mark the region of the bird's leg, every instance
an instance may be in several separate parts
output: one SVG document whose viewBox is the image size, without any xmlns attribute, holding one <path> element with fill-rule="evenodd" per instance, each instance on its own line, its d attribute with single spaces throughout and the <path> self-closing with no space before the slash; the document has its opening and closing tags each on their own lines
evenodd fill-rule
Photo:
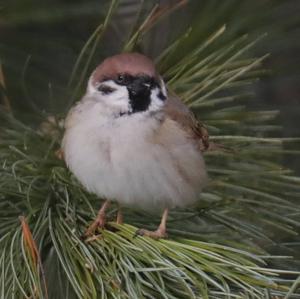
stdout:
<svg viewBox="0 0 300 299">
<path fill-rule="evenodd" d="M 139 229 L 136 233 L 136 235 L 147 236 L 148 236 L 154 239 L 167 238 L 166 228 L 166 224 L 168 215 L 168 208 L 166 208 L 163 213 L 160 224 L 157 229 L 158 230 L 152 231 L 151 231 L 143 229 Z"/>
<path fill-rule="evenodd" d="M 123 216 L 122 211 L 120 205 L 118 208 L 116 222 L 118 224 L 123 224 Z"/>
<path fill-rule="evenodd" d="M 105 212 L 110 203 L 109 199 L 108 201 L 107 199 L 103 204 L 97 215 L 96 219 L 94 221 L 88 228 L 85 233 L 85 236 L 89 236 L 95 233 L 95 231 L 98 227 L 103 228 L 104 228 L 106 220 L 106 214 Z"/>
</svg>

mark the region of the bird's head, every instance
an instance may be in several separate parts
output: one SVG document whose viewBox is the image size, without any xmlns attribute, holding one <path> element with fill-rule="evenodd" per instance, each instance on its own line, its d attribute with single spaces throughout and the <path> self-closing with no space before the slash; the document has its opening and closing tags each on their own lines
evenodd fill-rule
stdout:
<svg viewBox="0 0 300 299">
<path fill-rule="evenodd" d="M 90 77 L 87 90 L 86 98 L 91 99 L 95 102 L 100 104 L 113 114 L 121 116 L 144 112 L 155 112 L 161 110 L 167 97 L 167 93 L 165 85 L 162 79 L 158 74 L 152 61 L 144 55 L 137 53 L 125 53 L 113 56 L 106 59 L 97 67 Z"/>
</svg>

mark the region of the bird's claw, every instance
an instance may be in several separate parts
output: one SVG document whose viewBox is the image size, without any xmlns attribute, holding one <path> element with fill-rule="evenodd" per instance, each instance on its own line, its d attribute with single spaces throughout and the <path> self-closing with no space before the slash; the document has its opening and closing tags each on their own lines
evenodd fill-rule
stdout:
<svg viewBox="0 0 300 299">
<path fill-rule="evenodd" d="M 134 238 L 135 238 L 139 236 L 143 236 L 143 231 L 142 233 L 143 230 L 142 229 L 138 229 L 135 233 L 133 237 Z"/>
<path fill-rule="evenodd" d="M 153 239 L 158 239 L 167 238 L 168 236 L 165 230 L 158 229 L 155 231 L 151 231 L 144 229 L 138 229 L 135 233 L 133 237 L 136 238 L 138 236 L 147 236 Z"/>
<path fill-rule="evenodd" d="M 97 217 L 93 223 L 88 227 L 84 235 L 85 237 L 89 237 L 93 235 L 97 229 L 98 228 L 103 229 L 105 228 L 106 220 L 105 215 L 101 217 Z"/>
</svg>

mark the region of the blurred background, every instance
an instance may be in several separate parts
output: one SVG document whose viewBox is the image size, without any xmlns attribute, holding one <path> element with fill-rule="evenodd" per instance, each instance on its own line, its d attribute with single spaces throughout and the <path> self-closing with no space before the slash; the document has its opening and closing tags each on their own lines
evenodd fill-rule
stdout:
<svg viewBox="0 0 300 299">
<path fill-rule="evenodd" d="M 23 117 L 28 114 L 32 120 L 32 111 L 40 111 L 50 113 L 63 113 L 68 96 L 65 91 L 73 67 L 80 51 L 89 37 L 98 25 L 104 20 L 110 1 L 102 0 L 2 0 L 0 7 L 0 58 L 6 87 L 6 91 L 2 91 L 2 97 L 6 96 L 15 110 Z M 192 26 L 193 31 L 186 43 L 186 49 L 192 48 L 196 41 L 203 40 L 225 23 L 227 28 L 224 38 L 228 40 L 245 33 L 256 36 L 268 33 L 252 50 L 252 55 L 260 56 L 266 53 L 272 54 L 264 61 L 265 74 L 255 84 L 256 96 L 248 101 L 249 109 L 280 110 L 279 121 L 282 126 L 282 137 L 300 136 L 300 15 L 300 0 L 260 0 L 246 1 L 190 0 L 178 10 L 162 20 L 148 32 L 139 50 L 152 57 L 157 57 L 167 45 Z M 96 54 L 90 64 L 90 71 L 104 58 L 121 51 L 124 42 L 130 35 L 138 19 L 143 19 L 156 3 L 163 5 L 174 4 L 179 1 L 158 1 L 122 0 L 114 14 L 107 30 L 96 50 Z M 285 158 L 285 164 L 291 167 L 300 175 L 300 165 L 298 156 L 290 155 Z"/>
</svg>

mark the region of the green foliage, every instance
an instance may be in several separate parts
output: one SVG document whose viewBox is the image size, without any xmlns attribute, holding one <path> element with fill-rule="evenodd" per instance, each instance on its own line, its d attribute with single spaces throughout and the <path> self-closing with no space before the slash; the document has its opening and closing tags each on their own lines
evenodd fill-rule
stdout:
<svg viewBox="0 0 300 299">
<path fill-rule="evenodd" d="M 87 240 L 83 240 L 82 236 L 89 222 L 93 220 L 101 201 L 93 195 L 87 193 L 66 168 L 63 162 L 57 159 L 55 152 L 59 147 L 62 132 L 58 119 L 52 122 L 45 118 L 43 126 L 35 126 L 21 121 L 3 109 L 0 118 L 0 290 L 1 298 L 271 298 L 278 296 L 297 299 L 299 261 L 289 255 L 295 254 L 280 240 L 296 236 L 300 226 L 299 217 L 300 178 L 293 175 L 292 171 L 283 167 L 281 161 L 284 143 L 297 140 L 270 137 L 279 134 L 275 119 L 277 111 L 250 111 L 245 102 L 252 96 L 250 85 L 263 71 L 260 66 L 266 55 L 256 58 L 252 57 L 250 50 L 263 36 L 256 38 L 246 35 L 233 36 L 230 27 L 222 26 L 201 38 L 197 30 L 189 29 L 167 46 L 156 58 L 157 64 L 170 89 L 179 95 L 208 127 L 212 140 L 225 146 L 218 151 L 206 152 L 205 157 L 211 182 L 207 189 L 202 193 L 197 207 L 170 212 L 169 239 L 157 241 L 144 237 L 133 237 L 138 227 L 155 228 L 159 218 L 140 211 L 125 210 L 125 225 L 118 225 L 113 222 L 115 210 L 110 211 L 108 229 Z M 82 92 L 97 49 L 117 6 L 117 1 L 112 1 L 104 22 L 96 28 L 79 55 L 68 84 L 63 93 L 70 99 L 65 105 L 65 111 L 79 97 Z M 146 36 L 170 11 L 182 7 L 180 3 L 174 7 L 163 8 L 156 6 L 136 26 L 122 46 L 123 50 L 141 49 Z M 46 134 L 41 128 L 46 126 L 51 129 L 52 134 Z M 275 246 L 280 249 L 275 256 L 272 252 Z"/>
</svg>

